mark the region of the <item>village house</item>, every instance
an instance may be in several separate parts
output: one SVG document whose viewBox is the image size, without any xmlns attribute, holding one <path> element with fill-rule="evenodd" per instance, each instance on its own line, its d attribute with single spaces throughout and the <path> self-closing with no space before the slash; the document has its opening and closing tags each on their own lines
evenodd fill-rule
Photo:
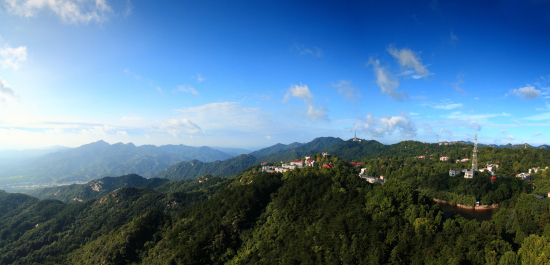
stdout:
<svg viewBox="0 0 550 265">
<path fill-rule="evenodd" d="M 419 158 L 424 159 L 426 157 L 424 156 L 415 156 L 415 158 Z"/>
<path fill-rule="evenodd" d="M 544 171 L 549 168 L 547 167 L 544 169 L 542 169 L 539 167 L 535 168 L 533 168 L 529 169 L 529 174 L 533 173 L 531 172 L 538 173 L 538 171 Z"/>
<path fill-rule="evenodd" d="M 440 161 L 448 161 L 449 159 L 449 157 L 445 156 L 444 157 L 440 157 Z"/>
<path fill-rule="evenodd" d="M 290 165 L 294 165 L 298 167 L 302 167 L 304 166 L 304 162 L 298 159 L 293 161 L 292 162 L 291 160 Z"/>
<path fill-rule="evenodd" d="M 449 175 L 450 177 L 454 177 L 458 175 L 460 175 L 461 171 L 455 168 L 454 169 L 450 169 L 449 171 Z"/>
<path fill-rule="evenodd" d="M 373 176 L 369 176 L 361 174 L 358 176 L 363 179 L 372 184 L 373 184 L 377 182 L 381 184 L 383 184 L 385 183 L 385 179 L 384 176 L 380 176 L 379 178 Z"/>
<path fill-rule="evenodd" d="M 530 180 L 530 174 L 526 173 L 519 173 L 521 174 L 517 174 L 516 177 L 521 178 L 523 179 L 521 180 L 528 181 Z"/>
<path fill-rule="evenodd" d="M 463 173 L 465 173 L 464 178 L 468 178 L 470 179 L 474 177 L 475 173 L 475 171 L 471 169 L 469 170 L 467 170 Z"/>
</svg>

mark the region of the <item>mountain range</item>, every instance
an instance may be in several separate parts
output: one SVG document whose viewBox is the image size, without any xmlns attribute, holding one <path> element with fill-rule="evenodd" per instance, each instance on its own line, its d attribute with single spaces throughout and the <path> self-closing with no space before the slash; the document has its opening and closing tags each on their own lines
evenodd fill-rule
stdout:
<svg viewBox="0 0 550 265">
<path fill-rule="evenodd" d="M 219 160 L 225 160 L 233 156 L 229 154 L 209 147 L 193 147 L 182 145 L 166 145 L 157 147 L 152 145 L 135 146 L 131 143 L 125 144 L 119 143 L 110 145 L 102 140 L 75 148 L 67 148 L 21 160 L 10 162 L 4 162 L 0 164 L 0 189 L 4 185 L 38 184 L 51 183 L 83 182 L 107 176 L 120 176 L 134 173 L 149 178 L 172 165 L 182 161 L 198 160 L 208 162 Z"/>
</svg>

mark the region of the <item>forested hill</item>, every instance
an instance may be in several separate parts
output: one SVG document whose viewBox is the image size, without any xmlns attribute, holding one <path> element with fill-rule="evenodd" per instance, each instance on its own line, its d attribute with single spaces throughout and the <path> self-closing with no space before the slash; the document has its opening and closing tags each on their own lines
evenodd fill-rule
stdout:
<svg viewBox="0 0 550 265">
<path fill-rule="evenodd" d="M 245 155 L 247 154 L 221 161 L 206 163 L 196 160 L 185 162 L 181 162 L 170 167 L 169 167 L 155 176 L 155 178 L 160 178 L 174 180 L 193 179 L 206 174 L 218 177 L 228 177 L 236 174 L 250 167 L 259 163 L 257 158 L 251 155 Z"/>
<path fill-rule="evenodd" d="M 118 189 L 101 197 L 80 203 L 66 204 L 56 200 L 39 200 L 28 195 L 0 193 L 0 264 L 294 264 L 548 264 L 550 245 L 550 198 L 538 199 L 532 194 L 532 185 L 513 176 L 502 176 L 493 184 L 485 174 L 476 175 L 473 179 L 455 178 L 444 175 L 443 161 L 408 158 L 411 170 L 403 171 L 404 160 L 363 158 L 367 166 L 383 164 L 395 169 L 384 185 L 370 184 L 357 176 L 359 168 L 351 165 L 348 161 L 333 155 L 319 158 L 319 163 L 331 163 L 335 168 L 306 167 L 281 174 L 260 173 L 253 167 L 229 178 L 205 176 L 192 180 L 167 182 L 153 189 L 129 187 Z M 458 192 L 470 192 L 469 187 L 485 187 L 488 195 L 494 190 L 506 197 L 498 198 L 500 207 L 491 220 L 481 223 L 454 215 L 446 217 L 435 202 L 418 188 L 442 180 L 449 182 L 458 181 L 460 187 L 448 186 Z M 542 163 L 540 149 L 532 154 L 524 150 L 531 164 Z M 483 148 L 485 156 L 495 149 Z M 539 184 L 549 183 L 548 179 Z"/>
<path fill-rule="evenodd" d="M 342 139 L 333 137 L 321 137 L 315 139 L 310 142 L 303 144 L 298 145 L 291 147 L 285 148 L 275 152 L 269 152 L 268 154 L 261 156 L 256 157 L 263 162 L 272 162 L 287 161 L 292 160 L 319 153 L 329 151 L 331 147 L 332 147 L 344 141 Z"/>
<path fill-rule="evenodd" d="M 229 159 L 230 155 L 208 147 L 192 147 L 181 145 L 168 145 L 160 146 L 146 145 L 137 147 L 131 143 L 125 144 L 120 143 L 111 145 L 103 141 L 93 143 L 52 153 L 23 163 L 0 166 L 0 184 L 7 183 L 21 182 L 44 183 L 60 183 L 72 181 L 87 181 L 107 176 L 119 176 L 134 173 L 148 178 L 176 163 L 196 159 L 206 162 Z"/>
<path fill-rule="evenodd" d="M 134 174 L 117 177 L 106 177 L 99 179 L 93 180 L 85 184 L 76 184 L 38 189 L 28 192 L 29 195 L 42 199 L 54 199 L 62 201 L 66 203 L 73 203 L 80 202 L 95 198 L 99 198 L 117 189 L 127 187 L 144 187 L 154 189 L 170 181 L 166 179 L 153 178 L 147 179 L 135 174 Z"/>
</svg>

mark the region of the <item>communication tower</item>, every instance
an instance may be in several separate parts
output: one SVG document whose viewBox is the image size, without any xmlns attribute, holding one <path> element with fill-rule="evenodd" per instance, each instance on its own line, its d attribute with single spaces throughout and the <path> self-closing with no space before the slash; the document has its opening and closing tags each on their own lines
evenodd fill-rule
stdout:
<svg viewBox="0 0 550 265">
<path fill-rule="evenodd" d="M 475 143 L 473 151 L 472 168 L 473 169 L 471 170 L 478 171 L 478 167 L 477 154 L 477 134 L 475 134 Z"/>
</svg>

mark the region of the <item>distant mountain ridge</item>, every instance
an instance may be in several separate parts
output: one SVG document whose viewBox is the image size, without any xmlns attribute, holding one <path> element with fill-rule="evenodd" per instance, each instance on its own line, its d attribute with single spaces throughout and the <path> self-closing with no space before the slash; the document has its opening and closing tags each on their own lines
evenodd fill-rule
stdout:
<svg viewBox="0 0 550 265">
<path fill-rule="evenodd" d="M 218 177 L 228 177 L 236 174 L 250 167 L 258 164 L 262 162 L 270 162 L 285 161 L 302 157 L 306 155 L 327 151 L 333 145 L 343 142 L 343 139 L 332 137 L 321 137 L 315 139 L 308 143 L 302 144 L 297 142 L 288 145 L 278 144 L 251 153 L 247 155 L 243 155 L 225 160 L 206 163 L 199 161 L 182 162 L 174 165 L 154 176 L 160 178 L 164 178 L 174 180 L 192 179 L 202 175 L 209 174 Z"/>
<path fill-rule="evenodd" d="M 27 182 L 34 183 L 59 183 L 79 181 L 87 181 L 107 176 L 118 176 L 130 174 L 138 174 L 144 177 L 149 178 L 172 165 L 182 161 L 187 161 L 196 159 L 207 162 L 231 158 L 232 156 L 221 151 L 206 147 L 193 147 L 182 145 L 167 145 L 161 146 L 145 145 L 137 147 L 132 143 L 125 144 L 119 143 L 111 145 L 103 141 L 97 141 L 80 147 L 61 150 L 15 164 L 3 165 L 0 169 L 0 184 L 7 183 Z"/>
</svg>

